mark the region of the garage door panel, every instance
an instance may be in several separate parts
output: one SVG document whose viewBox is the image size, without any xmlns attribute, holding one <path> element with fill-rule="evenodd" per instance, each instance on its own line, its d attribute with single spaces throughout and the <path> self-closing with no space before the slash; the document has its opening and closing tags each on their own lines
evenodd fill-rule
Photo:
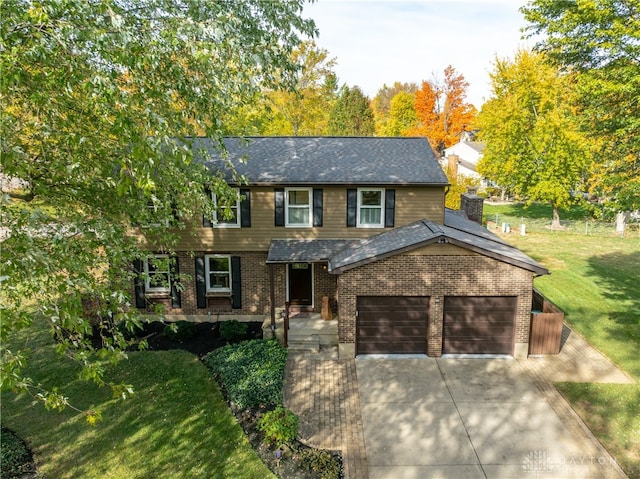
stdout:
<svg viewBox="0 0 640 479">
<path fill-rule="evenodd" d="M 409 325 L 401 326 L 403 325 L 398 325 L 393 328 L 392 334 L 394 339 L 400 339 L 410 337 L 426 337 L 426 328 L 421 326 L 413 325 Z"/>
<path fill-rule="evenodd" d="M 443 354 L 461 353 L 468 354 L 513 354 L 515 314 L 517 297 L 445 297 L 444 306 L 443 337 Z"/>
<path fill-rule="evenodd" d="M 464 351 L 464 354 L 512 354 L 513 350 L 513 344 L 510 337 L 504 341 L 494 340 L 482 340 L 475 338 L 467 340 L 456 339 L 458 340 L 446 339 L 443 342 L 443 351 Z"/>
<path fill-rule="evenodd" d="M 467 331 L 473 331 L 477 334 L 485 335 L 486 334 L 500 334 L 500 332 L 506 332 L 510 335 L 513 328 L 513 320 L 497 322 L 480 320 L 478 321 L 471 321 L 462 323 L 449 321 L 446 318 L 443 331 L 445 335 L 458 335 L 463 334 Z"/>
<path fill-rule="evenodd" d="M 357 298 L 357 308 L 358 309 L 356 343 L 357 354 L 389 354 L 426 353 L 426 344 L 429 297 L 399 297 L 395 296 L 377 297 L 365 297 L 361 296 Z"/>
<path fill-rule="evenodd" d="M 393 333 L 393 328 L 389 325 L 379 325 L 372 324 L 368 325 L 361 325 L 358 329 L 358 338 L 375 338 L 383 336 L 390 337 Z"/>
<path fill-rule="evenodd" d="M 398 341 L 394 342 L 394 354 L 425 354 L 425 341 L 414 340 L 416 341 Z"/>
<path fill-rule="evenodd" d="M 388 341 L 378 341 L 373 340 L 364 342 L 360 341 L 358 343 L 358 354 L 374 354 L 378 353 L 382 350 L 385 350 L 388 346 Z"/>
<path fill-rule="evenodd" d="M 514 297 L 498 296 L 448 296 L 444 299 L 448 310 L 475 310 L 480 309 L 503 310 L 510 310 L 510 304 L 506 301 L 514 300 Z"/>
</svg>

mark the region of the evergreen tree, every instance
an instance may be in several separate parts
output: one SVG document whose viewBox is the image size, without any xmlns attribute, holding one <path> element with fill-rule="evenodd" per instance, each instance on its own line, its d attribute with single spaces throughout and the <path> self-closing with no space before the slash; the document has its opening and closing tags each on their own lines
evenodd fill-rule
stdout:
<svg viewBox="0 0 640 479">
<path fill-rule="evenodd" d="M 356 85 L 352 89 L 345 85 L 341 90 L 340 95 L 329 116 L 328 129 L 328 134 L 336 136 L 374 136 L 375 130 L 373 112 L 370 106 L 370 101 Z"/>
</svg>

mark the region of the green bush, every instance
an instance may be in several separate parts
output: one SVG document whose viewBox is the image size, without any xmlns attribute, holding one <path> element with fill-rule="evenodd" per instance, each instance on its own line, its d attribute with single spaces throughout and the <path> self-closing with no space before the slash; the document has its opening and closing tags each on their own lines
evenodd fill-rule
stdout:
<svg viewBox="0 0 640 479">
<path fill-rule="evenodd" d="M 270 446 L 275 445 L 279 446 L 292 443 L 297 438 L 298 428 L 298 417 L 290 410 L 280 405 L 273 410 L 266 413 L 258 420 L 257 429 L 265 434 L 265 442 Z"/>
<path fill-rule="evenodd" d="M 204 364 L 217 376 L 224 387 L 230 400 L 237 406 L 241 408 L 266 407 L 274 407 L 283 403 L 284 373 L 287 355 L 287 350 L 275 340 L 252 340 L 236 344 L 231 344 L 210 353 L 203 358 Z"/>
<path fill-rule="evenodd" d="M 1 477 L 9 479 L 18 478 L 25 474 L 33 471 L 30 452 L 24 442 L 11 431 L 2 427 L 0 434 L 0 451 Z"/>
<path fill-rule="evenodd" d="M 328 451 L 315 449 L 305 449 L 300 452 L 302 466 L 306 469 L 320 474 L 321 479 L 339 479 L 341 474 L 341 463 L 332 455 Z"/>
<path fill-rule="evenodd" d="M 142 331 L 142 324 L 140 323 L 129 321 L 120 321 L 116 326 L 117 331 L 122 334 L 125 340 L 130 341 L 136 338 L 138 334 Z"/>
<path fill-rule="evenodd" d="M 242 323 L 236 320 L 230 320 L 220 323 L 220 334 L 221 338 L 231 342 L 243 339 L 246 337 L 248 327 L 246 323 Z"/>
<path fill-rule="evenodd" d="M 196 333 L 196 327 L 193 323 L 186 321 L 179 321 L 174 323 L 166 325 L 163 331 L 163 334 L 173 340 L 178 341 L 184 341 L 190 339 L 194 337 Z"/>
</svg>

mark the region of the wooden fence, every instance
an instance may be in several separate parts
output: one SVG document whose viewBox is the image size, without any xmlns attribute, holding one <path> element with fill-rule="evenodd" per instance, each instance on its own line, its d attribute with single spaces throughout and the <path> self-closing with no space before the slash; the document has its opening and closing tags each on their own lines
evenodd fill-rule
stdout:
<svg viewBox="0 0 640 479">
<path fill-rule="evenodd" d="M 531 319 L 531 329 L 529 347 L 529 355 L 558 354 L 560 350 L 564 316 L 564 312 L 548 300 L 538 291 L 534 289 Z"/>
</svg>

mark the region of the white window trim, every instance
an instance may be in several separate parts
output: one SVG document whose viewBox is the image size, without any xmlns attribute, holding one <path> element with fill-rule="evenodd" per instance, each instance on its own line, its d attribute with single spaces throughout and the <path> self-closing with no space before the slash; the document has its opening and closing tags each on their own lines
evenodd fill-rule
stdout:
<svg viewBox="0 0 640 479">
<path fill-rule="evenodd" d="M 357 193 L 357 227 L 362 228 L 384 228 L 385 222 L 385 188 L 358 188 Z M 379 208 L 381 212 L 380 217 L 380 224 L 361 224 L 361 208 L 373 209 L 373 207 L 365 206 L 361 205 L 361 193 L 365 191 L 377 191 L 381 192 L 381 204 Z"/>
<path fill-rule="evenodd" d="M 231 255 L 211 254 L 205 256 L 205 281 L 206 289 L 207 293 L 226 292 L 232 292 L 232 274 Z M 228 261 L 229 288 L 217 288 L 211 287 L 210 282 L 210 272 L 211 274 L 209 258 L 226 258 Z"/>
<path fill-rule="evenodd" d="M 285 188 L 285 196 L 284 200 L 285 214 L 285 227 L 312 227 L 313 215 L 313 193 L 312 188 L 296 187 L 290 188 Z M 290 223 L 289 218 L 289 193 L 293 191 L 308 191 L 309 204 L 307 205 L 308 211 L 308 217 L 309 219 L 307 223 Z M 302 209 L 304 206 L 295 206 L 294 208 Z"/>
<path fill-rule="evenodd" d="M 162 226 L 169 227 L 169 219 L 166 217 L 162 223 L 155 222 L 147 223 L 140 226 L 143 228 L 158 228 Z M 150 201 L 147 206 L 147 210 L 151 217 L 156 216 L 159 207 L 154 201 Z"/>
<path fill-rule="evenodd" d="M 144 262 L 145 284 L 145 292 L 153 294 L 154 293 L 170 293 L 171 289 L 171 269 L 168 263 L 168 271 L 157 270 L 152 273 L 167 273 L 168 281 L 168 286 L 162 286 L 152 285 L 150 280 L 149 259 L 145 259 Z M 169 259 L 169 255 L 163 254 L 154 255 L 154 259 Z"/>
<path fill-rule="evenodd" d="M 214 209 L 213 213 L 212 222 L 213 227 L 218 228 L 241 228 L 241 222 L 240 217 L 241 213 L 240 202 L 240 193 L 238 188 L 233 188 L 237 196 L 235 207 L 236 211 L 236 222 L 232 223 L 225 220 L 222 212 L 218 212 L 217 205 L 217 195 L 212 192 L 211 197 L 213 204 Z M 221 218 L 225 222 L 221 222 L 218 218 L 218 214 L 220 214 Z"/>
</svg>

